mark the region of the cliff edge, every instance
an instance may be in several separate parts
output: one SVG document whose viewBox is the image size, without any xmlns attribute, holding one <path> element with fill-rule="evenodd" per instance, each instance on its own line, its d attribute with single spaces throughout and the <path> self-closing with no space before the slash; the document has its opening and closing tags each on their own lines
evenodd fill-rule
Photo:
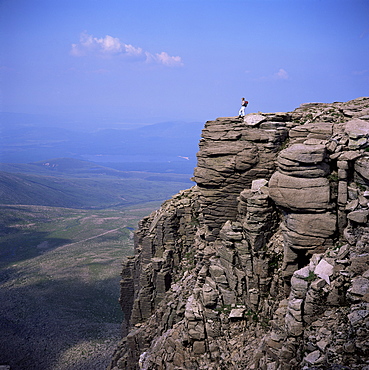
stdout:
<svg viewBox="0 0 369 370">
<path fill-rule="evenodd" d="M 365 97 L 346 102 L 304 104 L 292 112 L 248 114 L 244 120 L 232 117 L 220 118 L 205 124 L 199 146 L 198 164 L 194 172 L 195 186 L 176 195 L 155 212 L 142 220 L 135 236 L 135 255 L 126 259 L 123 264 L 120 300 L 125 319 L 124 326 L 125 336 L 119 344 L 109 369 L 264 369 L 268 370 L 319 369 L 369 369 L 369 98 Z"/>
</svg>

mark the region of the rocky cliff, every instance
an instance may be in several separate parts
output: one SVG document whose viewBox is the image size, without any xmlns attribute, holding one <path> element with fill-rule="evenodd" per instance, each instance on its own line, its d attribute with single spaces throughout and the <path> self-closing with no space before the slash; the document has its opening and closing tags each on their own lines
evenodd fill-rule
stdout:
<svg viewBox="0 0 369 370">
<path fill-rule="evenodd" d="M 199 146 L 198 165 L 194 172 L 195 186 L 178 194 L 164 203 L 160 209 L 142 220 L 136 233 L 136 254 L 123 262 L 120 300 L 125 317 L 125 336 L 116 351 L 109 369 L 265 369 L 269 370 L 306 369 L 369 369 L 369 102 L 369 98 L 360 98 L 349 102 L 328 104 L 318 103 L 303 104 L 291 113 L 248 114 L 244 120 L 236 118 L 221 118 L 206 123 Z"/>
</svg>

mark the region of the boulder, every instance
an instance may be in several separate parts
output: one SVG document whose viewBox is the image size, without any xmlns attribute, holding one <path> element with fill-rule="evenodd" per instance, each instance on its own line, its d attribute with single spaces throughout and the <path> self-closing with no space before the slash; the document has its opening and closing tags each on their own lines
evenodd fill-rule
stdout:
<svg viewBox="0 0 369 370">
<path fill-rule="evenodd" d="M 291 161 L 309 164 L 316 164 L 323 161 L 326 155 L 326 150 L 325 145 L 313 145 L 295 144 L 280 152 L 279 157 L 284 158 Z"/>
<path fill-rule="evenodd" d="M 279 158 L 277 163 L 279 172 L 290 176 L 297 177 L 303 177 L 310 178 L 323 177 L 327 176 L 330 172 L 330 167 L 327 163 L 323 162 L 316 164 L 305 165 L 301 163 L 289 161 L 283 158 Z"/>
<path fill-rule="evenodd" d="M 328 179 L 324 178 L 299 178 L 285 175 L 275 171 L 269 182 L 269 192 L 270 196 L 277 205 L 292 210 L 327 210 L 330 200 L 330 189 Z"/>
<path fill-rule="evenodd" d="M 350 138 L 355 139 L 362 137 L 369 137 L 369 122 L 365 120 L 358 119 L 356 118 L 346 123 L 345 130 L 345 131 L 349 136 Z"/>
<path fill-rule="evenodd" d="M 293 231 L 301 235 L 310 236 L 320 237 L 325 238 L 332 236 L 334 234 L 336 227 L 336 214 L 329 212 L 322 213 L 291 213 L 287 214 L 284 221 L 286 226 L 289 230 Z"/>
<path fill-rule="evenodd" d="M 218 296 L 218 292 L 211 287 L 210 285 L 206 284 L 205 283 L 202 289 L 203 295 L 203 303 L 205 307 L 214 307 L 217 303 Z"/>
</svg>

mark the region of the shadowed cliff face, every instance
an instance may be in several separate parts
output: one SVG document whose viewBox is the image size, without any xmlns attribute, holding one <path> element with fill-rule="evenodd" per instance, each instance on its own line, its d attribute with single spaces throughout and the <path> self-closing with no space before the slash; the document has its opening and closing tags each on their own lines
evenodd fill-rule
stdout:
<svg viewBox="0 0 369 370">
<path fill-rule="evenodd" d="M 318 103 L 304 104 L 291 113 L 248 114 L 244 121 L 236 118 L 221 118 L 206 123 L 199 146 L 198 165 L 194 173 L 195 186 L 166 201 L 159 210 L 142 220 L 136 235 L 136 255 L 124 261 L 121 285 L 121 303 L 125 316 L 126 334 L 117 349 L 109 369 L 266 369 L 270 370 L 301 369 L 362 369 L 368 367 L 369 284 L 369 98 L 360 98 L 349 102 L 326 104 Z"/>
</svg>

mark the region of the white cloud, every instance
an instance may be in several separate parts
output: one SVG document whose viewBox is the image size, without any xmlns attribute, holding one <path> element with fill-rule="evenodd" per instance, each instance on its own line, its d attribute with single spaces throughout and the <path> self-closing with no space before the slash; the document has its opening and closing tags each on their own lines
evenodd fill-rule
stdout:
<svg viewBox="0 0 369 370">
<path fill-rule="evenodd" d="M 172 66 L 179 65 L 183 65 L 183 64 L 180 57 L 178 56 L 174 57 L 170 56 L 165 52 L 161 52 L 160 54 L 155 54 L 156 59 L 160 62 L 165 65 Z"/>
<path fill-rule="evenodd" d="M 279 69 L 279 71 L 278 72 L 274 74 L 274 78 L 276 79 L 280 79 L 285 80 L 289 78 L 289 76 L 287 72 L 283 69 Z"/>
<path fill-rule="evenodd" d="M 141 48 L 137 48 L 129 44 L 129 45 L 126 44 L 124 45 L 126 53 L 131 56 L 138 56 L 143 55 L 143 50 Z"/>
<path fill-rule="evenodd" d="M 153 54 L 133 45 L 124 43 L 118 38 L 107 35 L 102 38 L 98 38 L 83 32 L 80 37 L 80 40 L 78 44 L 72 44 L 70 54 L 76 57 L 80 57 L 88 55 L 95 55 L 107 57 L 115 57 L 119 56 L 133 59 L 143 61 L 147 63 L 152 63 L 161 64 L 167 66 L 184 66 L 181 57 L 177 56 L 170 56 L 168 53 L 164 52 Z"/>
</svg>

